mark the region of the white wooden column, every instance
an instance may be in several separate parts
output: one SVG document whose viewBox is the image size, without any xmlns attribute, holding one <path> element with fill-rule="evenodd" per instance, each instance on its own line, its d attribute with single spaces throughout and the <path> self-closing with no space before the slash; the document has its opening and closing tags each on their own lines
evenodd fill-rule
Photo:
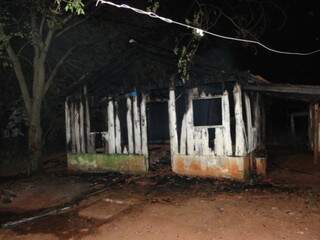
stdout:
<svg viewBox="0 0 320 240">
<path fill-rule="evenodd" d="M 187 138 L 187 114 L 185 113 L 183 117 L 181 129 L 180 140 L 180 154 L 185 155 L 187 154 L 186 150 Z"/>
<path fill-rule="evenodd" d="M 70 116 L 69 106 L 68 100 L 67 99 L 65 102 L 65 124 L 66 128 L 65 126 L 66 132 L 66 142 L 67 150 L 69 153 L 70 149 L 71 132 Z"/>
<path fill-rule="evenodd" d="M 138 98 L 139 97 L 135 96 L 133 98 L 133 103 L 134 127 L 134 142 L 135 154 L 140 154 L 142 153 L 141 148 L 141 134 L 140 117 L 138 103 Z"/>
<path fill-rule="evenodd" d="M 189 155 L 193 155 L 194 153 L 194 132 L 193 113 L 193 89 L 189 89 L 188 91 L 188 95 L 187 114 L 187 154 Z"/>
<path fill-rule="evenodd" d="M 76 153 L 77 152 L 76 147 L 76 126 L 75 121 L 76 123 L 75 110 L 75 104 L 76 103 L 72 102 L 70 104 L 70 117 L 71 137 L 72 153 Z"/>
<path fill-rule="evenodd" d="M 128 152 L 129 154 L 133 154 L 134 152 L 133 133 L 132 114 L 132 104 L 131 97 L 127 97 L 127 123 L 128 141 Z"/>
<path fill-rule="evenodd" d="M 230 109 L 228 92 L 226 91 L 225 90 L 222 99 L 223 113 L 222 117 L 224 130 L 223 129 L 224 141 L 224 147 L 225 155 L 230 156 L 233 154 L 232 145 L 231 133 L 230 126 Z"/>
<path fill-rule="evenodd" d="M 79 110 L 78 103 L 75 103 L 74 106 L 75 122 L 75 135 L 76 149 L 76 153 L 80 153 L 81 152 L 80 139 L 80 128 L 79 124 L 80 126 L 79 115 Z"/>
<path fill-rule="evenodd" d="M 169 92 L 168 110 L 169 112 L 169 121 L 170 139 L 170 146 L 171 156 L 178 153 L 178 142 L 177 133 L 176 114 L 175 97 L 175 93 L 174 89 L 170 89 Z"/>
<path fill-rule="evenodd" d="M 89 106 L 87 92 L 85 87 L 85 92 L 84 90 L 85 96 L 85 114 L 86 124 L 87 148 L 87 152 L 90 153 L 94 153 L 95 151 L 95 134 L 91 134 L 91 126 L 90 115 L 90 111 Z"/>
<path fill-rule="evenodd" d="M 115 130 L 114 107 L 113 100 L 111 99 L 109 99 L 108 104 L 108 153 L 110 154 L 114 154 L 115 152 Z"/>
<path fill-rule="evenodd" d="M 239 84 L 235 84 L 233 92 L 234 93 L 235 113 L 235 120 L 236 124 L 235 129 L 235 136 L 236 140 L 235 147 L 235 155 L 238 156 L 242 156 L 246 155 L 246 147 L 245 128 L 243 118 L 242 99 L 241 88 Z"/>
<path fill-rule="evenodd" d="M 115 147 L 116 153 L 121 154 L 122 154 L 121 141 L 121 127 L 119 117 L 119 109 L 118 102 L 115 102 Z"/>
<path fill-rule="evenodd" d="M 79 105 L 80 105 L 79 109 L 80 113 L 79 112 L 80 134 L 80 149 L 81 147 L 80 151 L 81 153 L 85 153 L 86 152 L 85 147 L 86 146 L 85 139 L 85 131 L 84 120 L 85 122 L 84 117 L 84 109 L 82 99 L 80 99 L 80 101 Z"/>
<path fill-rule="evenodd" d="M 144 94 L 142 94 L 142 98 L 140 110 L 141 110 L 141 125 L 142 143 L 142 154 L 147 157 L 148 157 L 148 145 L 147 128 L 146 105 L 146 95 Z"/>
<path fill-rule="evenodd" d="M 249 153 L 253 151 L 253 143 L 254 139 L 253 134 L 252 117 L 252 115 L 250 99 L 247 93 L 244 94 L 245 100 L 245 106 L 246 114 L 247 126 L 247 130 L 248 148 L 247 150 Z"/>
<path fill-rule="evenodd" d="M 214 149 L 215 153 L 217 156 L 221 156 L 225 155 L 224 152 L 225 152 L 224 149 L 224 142 L 223 129 L 221 128 L 215 128 L 215 135 L 214 144 L 215 148 Z"/>
</svg>

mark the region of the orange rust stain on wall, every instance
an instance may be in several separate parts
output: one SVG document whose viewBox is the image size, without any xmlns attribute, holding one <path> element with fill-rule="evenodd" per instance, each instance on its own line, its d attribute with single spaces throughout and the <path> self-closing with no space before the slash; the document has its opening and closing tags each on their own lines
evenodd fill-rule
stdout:
<svg viewBox="0 0 320 240">
<path fill-rule="evenodd" d="M 192 161 L 191 165 L 190 163 L 189 171 L 195 173 L 202 173 L 202 171 L 200 163 L 198 161 L 194 160 L 195 161 Z"/>
<path fill-rule="evenodd" d="M 185 172 L 185 165 L 183 159 L 177 158 L 175 160 L 175 171 L 179 173 L 181 173 Z"/>
</svg>

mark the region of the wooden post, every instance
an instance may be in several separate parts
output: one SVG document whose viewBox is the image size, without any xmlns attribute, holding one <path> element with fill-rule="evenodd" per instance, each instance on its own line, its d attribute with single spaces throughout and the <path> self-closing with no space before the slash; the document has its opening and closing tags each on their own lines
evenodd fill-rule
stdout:
<svg viewBox="0 0 320 240">
<path fill-rule="evenodd" d="M 119 109 L 118 102 L 115 102 L 115 147 L 116 153 L 121 154 L 122 154 L 121 141 L 121 129 L 119 117 Z"/>
<path fill-rule="evenodd" d="M 111 99 L 109 99 L 108 104 L 108 153 L 110 154 L 114 154 L 115 152 L 115 131 L 114 114 L 114 107 L 113 100 Z"/>
<path fill-rule="evenodd" d="M 209 147 L 209 137 L 208 128 L 203 128 L 202 131 L 203 148 L 203 155 L 207 156 L 212 155 L 212 152 L 210 148 Z"/>
<path fill-rule="evenodd" d="M 222 103 L 223 109 L 222 107 L 223 112 L 222 113 L 223 121 L 223 125 L 224 129 L 223 130 L 225 155 L 230 156 L 232 156 L 233 152 L 232 147 L 232 143 L 230 125 L 230 113 L 229 98 L 227 90 L 226 92 L 225 90 L 222 99 Z"/>
<path fill-rule="evenodd" d="M 185 113 L 183 117 L 181 129 L 180 142 L 180 154 L 185 155 L 186 155 L 186 151 L 187 135 L 187 114 Z"/>
<path fill-rule="evenodd" d="M 71 134 L 70 117 L 70 113 L 68 103 L 69 105 L 68 100 L 68 98 L 65 102 L 65 124 L 66 128 L 65 126 L 66 132 L 66 146 L 67 154 L 70 150 L 70 146 Z"/>
<path fill-rule="evenodd" d="M 133 154 L 134 152 L 133 133 L 132 116 L 132 102 L 130 97 L 128 95 L 127 100 L 127 122 L 128 140 L 128 152 L 129 154 Z"/>
<path fill-rule="evenodd" d="M 135 146 L 134 144 L 135 150 L 135 154 L 141 154 L 141 132 L 140 121 L 140 117 L 138 103 L 138 98 L 139 97 L 135 96 L 133 98 L 133 106 L 134 124 L 134 140 Z"/>
<path fill-rule="evenodd" d="M 254 107 L 254 114 L 255 118 L 254 129 L 253 147 L 255 150 L 258 146 L 260 148 L 262 144 L 262 129 L 262 122 L 263 120 L 261 115 L 262 115 L 260 108 L 261 109 L 260 103 L 261 104 L 259 92 L 258 94 L 257 92 Z"/>
<path fill-rule="evenodd" d="M 188 95 L 187 114 L 187 154 L 189 155 L 193 155 L 194 151 L 194 132 L 193 113 L 193 89 L 189 89 L 188 91 Z"/>
<path fill-rule="evenodd" d="M 171 156 L 178 153 L 178 143 L 177 132 L 176 115 L 175 96 L 175 90 L 170 88 L 169 93 L 168 109 L 169 113 L 169 122 L 170 140 L 170 144 Z"/>
<path fill-rule="evenodd" d="M 79 110 L 78 103 L 75 103 L 74 105 L 75 121 L 75 133 L 76 149 L 76 153 L 80 153 L 81 152 L 80 141 L 80 128 L 79 123 L 80 125 L 79 118 Z"/>
<path fill-rule="evenodd" d="M 314 133 L 313 128 L 314 123 L 313 116 L 313 104 L 309 104 L 309 113 L 308 130 L 308 134 L 309 144 L 309 148 L 312 152 L 313 150 L 313 131 Z"/>
<path fill-rule="evenodd" d="M 89 153 L 93 153 L 95 152 L 94 137 L 96 135 L 92 135 L 91 133 L 91 129 L 90 112 L 88 98 L 87 92 L 87 88 L 85 85 L 84 89 L 85 105 L 85 115 L 86 129 L 86 133 L 87 151 Z"/>
<path fill-rule="evenodd" d="M 314 106 L 314 131 L 313 129 L 314 135 L 314 154 L 314 164 L 316 164 L 318 163 L 319 147 L 319 105 L 317 102 Z"/>
<path fill-rule="evenodd" d="M 76 122 L 75 111 L 75 103 L 73 102 L 71 102 L 70 107 L 70 115 L 71 123 L 70 121 L 71 133 L 71 139 L 72 149 L 72 153 L 76 153 L 76 129 L 75 125 L 76 127 L 75 120 Z"/>
<path fill-rule="evenodd" d="M 215 144 L 215 148 L 214 150 L 217 156 L 223 156 L 224 154 L 224 141 L 223 130 L 220 128 L 215 128 L 215 138 L 214 142 Z"/>
<path fill-rule="evenodd" d="M 246 147 L 245 132 L 245 128 L 243 119 L 242 104 L 242 98 L 241 89 L 239 84 L 235 84 L 233 92 L 234 93 L 235 113 L 235 119 L 236 123 L 235 132 L 236 138 L 235 155 L 238 156 L 242 156 L 246 155 Z"/>
<path fill-rule="evenodd" d="M 142 154 L 146 157 L 148 157 L 148 142 L 147 129 L 147 125 L 146 108 L 146 96 L 143 92 L 142 94 L 142 98 L 140 110 L 141 110 L 141 124 L 142 142 Z"/>
<path fill-rule="evenodd" d="M 248 145 L 248 149 L 247 149 L 249 153 L 253 151 L 253 134 L 252 117 L 251 106 L 250 99 L 247 93 L 245 93 L 245 106 L 246 110 L 247 128 L 247 133 Z"/>
<path fill-rule="evenodd" d="M 79 106 L 80 104 L 79 112 L 80 110 L 79 116 L 80 132 L 80 149 L 81 147 L 80 151 L 81 153 L 85 153 L 86 152 L 85 150 L 86 146 L 85 141 L 85 134 L 84 127 L 85 129 L 84 122 L 84 111 L 82 99 L 80 97 L 80 101 Z"/>
</svg>

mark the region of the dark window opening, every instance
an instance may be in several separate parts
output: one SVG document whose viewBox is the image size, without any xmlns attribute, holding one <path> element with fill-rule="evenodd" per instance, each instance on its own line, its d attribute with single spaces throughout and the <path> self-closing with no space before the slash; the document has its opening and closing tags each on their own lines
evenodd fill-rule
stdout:
<svg viewBox="0 0 320 240">
<path fill-rule="evenodd" d="M 193 110 L 194 126 L 211 126 L 222 125 L 222 103 L 221 98 L 211 98 L 209 99 L 197 99 L 193 100 Z"/>
</svg>

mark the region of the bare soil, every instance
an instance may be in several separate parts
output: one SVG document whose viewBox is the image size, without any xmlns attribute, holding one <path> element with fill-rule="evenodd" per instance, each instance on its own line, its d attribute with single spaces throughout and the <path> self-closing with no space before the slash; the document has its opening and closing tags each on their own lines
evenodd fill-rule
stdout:
<svg viewBox="0 0 320 240">
<path fill-rule="evenodd" d="M 0 220 L 2 224 L 25 217 L 37 215 L 47 209 L 58 209 L 71 202 L 68 206 L 73 206 L 68 210 L 9 227 L 0 229 L 0 239 L 46 240 L 65 239 L 154 239 L 244 239 L 248 240 L 285 239 L 297 239 L 320 240 L 320 187 L 319 169 L 312 164 L 310 155 L 288 155 L 277 158 L 268 177 L 261 181 L 246 183 L 240 183 L 224 180 L 192 178 L 178 176 L 170 172 L 170 167 L 158 161 L 158 167 L 146 176 L 134 176 L 114 174 L 72 176 L 63 174 L 6 181 L 0 185 L 1 192 L 0 205 Z"/>
</svg>

